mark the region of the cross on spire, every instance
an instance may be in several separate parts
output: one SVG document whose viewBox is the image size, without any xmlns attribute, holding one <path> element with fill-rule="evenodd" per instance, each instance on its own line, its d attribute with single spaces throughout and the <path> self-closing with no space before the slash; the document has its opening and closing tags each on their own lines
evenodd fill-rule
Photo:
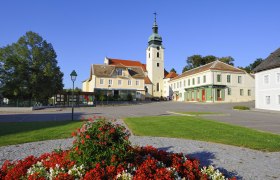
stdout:
<svg viewBox="0 0 280 180">
<path fill-rule="evenodd" d="M 153 13 L 155 17 L 154 16 L 154 21 L 156 24 L 156 19 L 157 13 L 155 12 Z"/>
</svg>

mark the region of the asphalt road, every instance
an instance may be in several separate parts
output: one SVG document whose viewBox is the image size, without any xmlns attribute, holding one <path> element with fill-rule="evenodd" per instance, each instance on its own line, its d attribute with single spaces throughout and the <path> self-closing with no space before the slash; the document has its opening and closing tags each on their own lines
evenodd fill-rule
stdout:
<svg viewBox="0 0 280 180">
<path fill-rule="evenodd" d="M 140 116 L 157 116 L 176 115 L 172 112 L 184 112 L 188 111 L 205 112 L 213 112 L 222 113 L 222 115 L 212 115 L 204 116 L 205 118 L 242 126 L 275 133 L 280 135 L 280 112 L 254 110 L 254 102 L 242 103 L 229 103 L 215 104 L 195 103 L 173 102 L 167 101 L 169 102 L 156 102 L 145 104 L 118 106 L 101 106 L 95 107 L 75 108 L 75 112 L 74 119 L 88 118 L 94 116 L 104 116 L 108 118 L 115 118 L 115 119 L 127 117 Z M 39 121 L 52 121 L 71 120 L 71 108 L 65 108 L 61 109 L 55 108 L 39 110 L 30 112 L 20 113 L 6 113 L 0 112 L 0 122 L 16 122 Z M 249 111 L 238 111 L 231 108 L 236 105 L 244 105 L 253 108 Z"/>
</svg>

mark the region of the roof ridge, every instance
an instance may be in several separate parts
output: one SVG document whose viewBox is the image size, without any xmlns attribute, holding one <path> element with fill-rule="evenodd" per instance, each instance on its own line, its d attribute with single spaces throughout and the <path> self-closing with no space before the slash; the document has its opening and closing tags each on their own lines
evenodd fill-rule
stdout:
<svg viewBox="0 0 280 180">
<path fill-rule="evenodd" d="M 218 59 L 214 61 L 213 60 L 213 65 L 208 69 L 214 68 L 214 65 L 215 67 L 218 62 L 222 62 L 218 60 Z"/>
<path fill-rule="evenodd" d="M 219 62 L 226 65 L 227 66 L 229 66 L 233 68 L 237 69 L 246 73 L 248 73 L 246 71 L 234 66 L 235 65 L 231 65 L 219 60 L 216 60 Z M 211 68 L 213 68 L 212 66 Z M 215 63 L 215 65 L 216 65 L 216 64 Z"/>
</svg>

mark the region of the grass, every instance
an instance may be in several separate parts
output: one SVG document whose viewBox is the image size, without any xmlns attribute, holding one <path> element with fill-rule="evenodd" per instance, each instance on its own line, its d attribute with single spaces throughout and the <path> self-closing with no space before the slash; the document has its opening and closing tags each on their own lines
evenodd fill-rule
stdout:
<svg viewBox="0 0 280 180">
<path fill-rule="evenodd" d="M 250 108 L 246 106 L 234 106 L 233 109 L 240 110 L 250 110 Z"/>
<path fill-rule="evenodd" d="M 184 114 L 197 116 L 202 115 L 208 115 L 211 114 L 209 115 L 214 114 L 221 114 L 223 113 L 211 112 L 175 112 L 178 113 Z"/>
<path fill-rule="evenodd" d="M 135 135 L 144 136 L 167 137 L 188 139 L 219 143 L 243 147 L 264 151 L 268 151 L 272 152 L 276 151 L 280 151 L 280 135 L 259 131 L 252 129 L 209 120 L 203 119 L 199 117 L 195 116 L 164 116 L 158 117 L 139 117 L 127 118 L 124 120 L 125 122 Z"/>
<path fill-rule="evenodd" d="M 71 137 L 71 132 L 80 127 L 83 122 L 81 121 L 53 121 L 49 122 L 6 122 L 0 123 L 0 146 L 4 146 L 8 145 L 19 144 L 29 142 L 48 140 L 54 139 L 58 139 Z"/>
</svg>

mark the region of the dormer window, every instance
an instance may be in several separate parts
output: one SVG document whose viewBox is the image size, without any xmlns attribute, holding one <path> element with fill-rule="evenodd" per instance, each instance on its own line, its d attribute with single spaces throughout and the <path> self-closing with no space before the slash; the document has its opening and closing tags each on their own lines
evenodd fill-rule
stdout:
<svg viewBox="0 0 280 180">
<path fill-rule="evenodd" d="M 118 76 L 122 76 L 122 69 L 116 69 L 117 74 Z"/>
</svg>

